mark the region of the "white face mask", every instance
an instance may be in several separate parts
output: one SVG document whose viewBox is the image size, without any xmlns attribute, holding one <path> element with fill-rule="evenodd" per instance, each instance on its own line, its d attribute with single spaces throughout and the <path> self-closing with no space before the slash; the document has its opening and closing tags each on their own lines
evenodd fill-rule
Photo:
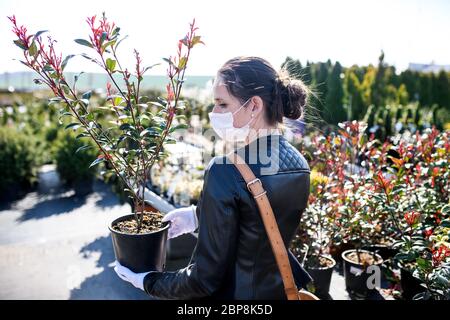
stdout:
<svg viewBox="0 0 450 320">
<path fill-rule="evenodd" d="M 247 137 L 249 133 L 250 129 L 250 123 L 253 119 L 252 117 L 247 124 L 242 127 L 238 128 L 234 127 L 233 122 L 233 115 L 239 111 L 251 98 L 249 98 L 243 105 L 234 112 L 217 113 L 213 112 L 208 113 L 208 114 L 212 127 L 221 139 L 232 142 L 235 141 L 244 141 Z"/>
</svg>

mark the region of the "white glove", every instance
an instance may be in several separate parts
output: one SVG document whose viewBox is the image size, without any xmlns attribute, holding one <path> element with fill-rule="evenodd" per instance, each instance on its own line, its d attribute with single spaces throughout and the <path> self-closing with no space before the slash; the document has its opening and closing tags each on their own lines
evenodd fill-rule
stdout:
<svg viewBox="0 0 450 320">
<path fill-rule="evenodd" d="M 124 266 L 122 266 L 116 259 L 114 270 L 121 279 L 125 281 L 129 282 L 135 287 L 144 291 L 144 278 L 147 274 L 151 272 L 152 271 L 141 273 L 135 273 L 129 269 Z"/>
<path fill-rule="evenodd" d="M 192 205 L 188 207 L 184 207 L 173 210 L 169 212 L 163 217 L 162 221 L 171 221 L 171 225 L 168 231 L 168 239 L 174 238 L 186 233 L 190 233 L 196 230 L 198 226 L 198 221 L 196 213 L 196 205 Z"/>
</svg>

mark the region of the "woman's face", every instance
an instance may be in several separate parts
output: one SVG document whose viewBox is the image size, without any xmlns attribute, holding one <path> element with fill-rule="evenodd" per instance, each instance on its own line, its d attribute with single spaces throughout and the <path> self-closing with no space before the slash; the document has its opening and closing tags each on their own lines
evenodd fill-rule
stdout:
<svg viewBox="0 0 450 320">
<path fill-rule="evenodd" d="M 219 113 L 231 112 L 233 113 L 237 110 L 242 106 L 241 102 L 235 97 L 230 95 L 225 84 L 222 81 L 221 77 L 216 77 L 214 82 L 213 89 L 214 108 L 213 108 L 212 112 Z M 251 99 L 246 102 L 245 106 L 233 115 L 234 121 L 233 125 L 236 127 L 241 127 L 247 124 L 251 118 L 252 110 L 254 105 Z"/>
</svg>

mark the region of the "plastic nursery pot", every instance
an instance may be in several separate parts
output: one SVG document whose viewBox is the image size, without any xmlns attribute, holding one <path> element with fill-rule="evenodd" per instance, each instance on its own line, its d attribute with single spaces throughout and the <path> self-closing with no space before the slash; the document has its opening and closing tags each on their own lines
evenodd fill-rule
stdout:
<svg viewBox="0 0 450 320">
<path fill-rule="evenodd" d="M 331 261 L 333 263 L 329 266 L 323 267 L 306 267 L 306 269 L 313 279 L 314 286 L 315 290 L 314 294 L 318 296 L 321 299 L 329 299 L 329 292 L 330 286 L 333 270 L 337 262 L 330 256 L 322 255 L 322 257 Z"/>
<path fill-rule="evenodd" d="M 378 254 L 382 257 L 384 261 L 388 260 L 395 256 L 398 251 L 398 250 L 392 248 L 391 246 L 383 244 L 370 244 L 372 245 L 364 246 L 362 248 L 363 250 L 367 250 L 371 252 L 374 252 Z"/>
<path fill-rule="evenodd" d="M 150 271 L 152 270 L 163 271 L 165 267 L 166 257 L 166 249 L 168 230 L 170 226 L 169 222 L 164 223 L 162 228 L 156 231 L 139 234 L 131 234 L 118 231 L 113 229 L 113 226 L 122 221 L 134 219 L 134 214 L 130 214 L 118 218 L 112 221 L 109 226 L 116 260 L 122 265 L 137 273 Z"/>
<path fill-rule="evenodd" d="M 342 260 L 342 253 L 347 250 L 353 249 L 355 246 L 350 242 L 343 242 L 338 245 L 332 244 L 330 248 L 330 253 L 331 257 L 335 260 L 337 264 L 341 265 L 343 261 Z"/>
<path fill-rule="evenodd" d="M 352 250 L 347 250 L 342 253 L 344 276 L 345 278 L 346 288 L 352 298 L 365 299 L 374 288 L 370 288 L 370 285 L 373 284 L 373 281 L 368 281 L 371 276 L 376 276 L 377 272 L 372 270 L 369 270 L 362 265 L 357 262 L 354 262 L 348 258 L 348 255 L 357 251 L 354 249 L 350 249 Z M 381 265 L 383 261 L 382 257 L 378 254 L 365 250 L 357 250 L 361 253 L 368 253 L 375 256 L 378 260 L 372 265 L 380 266 L 379 273 L 381 277 Z"/>
<path fill-rule="evenodd" d="M 413 300 L 448 300 L 448 298 L 446 298 L 444 294 L 437 293 L 431 294 L 427 291 L 426 291 L 415 294 L 412 299 Z"/>
<path fill-rule="evenodd" d="M 426 287 L 424 285 L 421 280 L 413 276 L 410 271 L 403 267 L 401 267 L 400 270 L 400 284 L 402 288 L 402 295 L 403 299 L 409 300 L 414 299 L 415 296 L 426 291 Z"/>
</svg>

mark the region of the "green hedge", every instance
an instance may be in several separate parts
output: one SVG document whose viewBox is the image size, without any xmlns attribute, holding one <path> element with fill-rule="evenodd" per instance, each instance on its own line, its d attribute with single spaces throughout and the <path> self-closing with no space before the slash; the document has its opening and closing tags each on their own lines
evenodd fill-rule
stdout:
<svg viewBox="0 0 450 320">
<path fill-rule="evenodd" d="M 15 127 L 3 126 L 0 129 L 0 171 L 1 175 L 0 182 L 0 198 L 8 198 L 12 196 L 21 189 L 25 189 L 31 186 L 35 182 L 37 181 L 36 166 L 36 156 L 35 139 L 31 137 L 23 132 L 18 130 Z"/>
<path fill-rule="evenodd" d="M 88 139 L 84 138 L 81 140 L 76 138 L 76 134 L 69 130 L 65 131 L 58 132 L 58 137 L 55 141 L 54 148 L 54 153 L 56 162 L 57 170 L 62 180 L 64 180 L 69 186 L 81 181 L 91 182 L 96 174 L 96 166 L 89 168 L 90 164 L 97 158 L 98 152 L 96 145 Z M 89 148 L 81 150 L 77 152 L 75 151 L 84 146 L 89 146 Z"/>
</svg>

